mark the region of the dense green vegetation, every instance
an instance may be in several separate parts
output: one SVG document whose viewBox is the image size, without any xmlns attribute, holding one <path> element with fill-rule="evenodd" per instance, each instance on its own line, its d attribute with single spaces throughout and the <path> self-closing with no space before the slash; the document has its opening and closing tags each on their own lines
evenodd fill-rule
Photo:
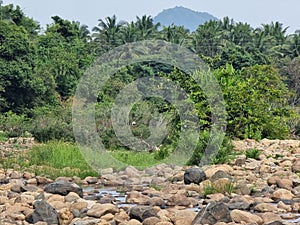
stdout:
<svg viewBox="0 0 300 225">
<path fill-rule="evenodd" d="M 296 137 L 300 132 L 300 127 L 297 116 L 300 96 L 300 31 L 289 35 L 280 22 L 273 22 L 254 29 L 247 23 L 236 22 L 228 18 L 218 21 L 213 20 L 199 26 L 196 31 L 191 32 L 180 26 L 161 27 L 148 16 L 137 17 L 135 21 L 129 22 L 119 21 L 113 16 L 100 20 L 97 26 L 91 29 L 75 21 L 69 21 L 57 16 L 52 17 L 53 22 L 43 30 L 36 21 L 26 16 L 18 6 L 8 5 L 0 5 L 0 125 L 1 137 L 25 136 L 31 134 L 40 142 L 55 140 L 73 142 L 71 105 L 77 85 L 85 70 L 102 54 L 122 44 L 150 39 L 163 40 L 186 47 L 198 55 L 207 63 L 218 80 L 225 99 L 227 114 L 227 136 L 220 151 L 213 162 L 225 162 L 232 149 L 228 141 L 233 138 L 253 138 L 258 140 L 264 138 L 282 138 Z M 110 110 L 116 96 L 122 88 L 136 79 L 142 77 L 159 75 L 176 82 L 189 94 L 190 100 L 194 103 L 196 112 L 200 119 L 201 130 L 199 143 L 189 163 L 198 164 L 207 141 L 211 123 L 211 109 L 201 88 L 197 86 L 195 81 L 177 68 L 173 68 L 153 62 L 130 65 L 123 68 L 114 75 L 100 92 L 96 103 L 96 118 L 97 130 L 106 148 L 114 151 L 115 157 L 125 157 L 131 146 L 124 146 L 115 135 L 110 118 Z M 130 115 L 131 121 L 135 121 L 137 125 L 132 128 L 133 134 L 143 142 L 150 135 L 149 124 L 154 115 L 159 112 L 166 117 L 168 134 L 162 143 L 159 152 L 151 156 L 154 161 L 167 157 L 176 146 L 179 132 L 182 124 L 176 110 L 170 103 L 158 98 L 148 98 L 134 106 Z M 144 150 L 153 150 L 154 146 L 147 144 Z M 122 153 L 115 153 L 119 148 Z"/>
</svg>

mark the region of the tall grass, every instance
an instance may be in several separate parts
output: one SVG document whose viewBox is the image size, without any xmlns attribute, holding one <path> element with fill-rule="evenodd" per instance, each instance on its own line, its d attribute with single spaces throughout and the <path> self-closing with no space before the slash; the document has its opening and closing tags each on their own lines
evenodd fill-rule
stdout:
<svg viewBox="0 0 300 225">
<path fill-rule="evenodd" d="M 85 160 L 81 153 L 79 149 L 75 144 L 67 143 L 59 141 L 54 141 L 43 144 L 39 144 L 34 146 L 29 150 L 18 154 L 8 158 L 4 158 L 0 159 L 0 163 L 6 168 L 12 168 L 16 165 L 22 169 L 31 172 L 33 172 L 37 175 L 43 175 L 48 176 L 53 179 L 59 176 L 65 176 L 69 177 L 76 176 L 83 178 L 87 176 L 96 176 L 98 175 L 89 165 Z"/>
</svg>

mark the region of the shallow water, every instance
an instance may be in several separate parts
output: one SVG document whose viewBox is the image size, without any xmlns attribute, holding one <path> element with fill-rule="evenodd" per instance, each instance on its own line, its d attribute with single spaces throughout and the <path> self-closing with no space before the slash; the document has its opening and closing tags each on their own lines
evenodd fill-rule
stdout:
<svg viewBox="0 0 300 225">
<path fill-rule="evenodd" d="M 115 188 L 103 188 L 87 187 L 83 187 L 83 191 L 87 193 L 93 193 L 97 196 L 102 197 L 109 195 L 113 197 L 116 201 L 117 206 L 120 207 L 129 207 L 136 206 L 136 204 L 132 204 L 126 203 L 126 194 L 120 192 Z M 296 214 L 297 216 L 297 218 L 293 219 L 286 219 L 282 221 L 284 221 L 292 223 L 299 223 L 300 221 L 300 214 Z M 199 212 L 200 210 L 201 209 L 197 206 L 196 206 L 192 208 L 185 208 L 188 210 L 193 210 L 191 211 Z M 96 189 L 96 193 L 95 191 Z"/>
</svg>

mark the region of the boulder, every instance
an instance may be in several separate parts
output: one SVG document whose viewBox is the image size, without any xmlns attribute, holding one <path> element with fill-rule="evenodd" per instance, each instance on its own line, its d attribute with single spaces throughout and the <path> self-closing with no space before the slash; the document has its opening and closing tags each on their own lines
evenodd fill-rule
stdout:
<svg viewBox="0 0 300 225">
<path fill-rule="evenodd" d="M 155 209 L 153 207 L 149 206 L 135 206 L 130 208 L 129 215 L 131 219 L 135 219 L 142 222 L 143 221 L 147 218 L 152 217 L 157 217 L 157 213 Z"/>
<path fill-rule="evenodd" d="M 206 179 L 206 175 L 204 171 L 200 168 L 190 168 L 186 170 L 184 174 L 184 182 L 185 184 L 189 184 L 193 183 L 198 184 Z"/>
<path fill-rule="evenodd" d="M 77 193 L 80 197 L 83 197 L 83 192 L 82 188 L 77 185 L 77 184 L 65 181 L 58 181 L 49 184 L 45 186 L 44 191 L 50 193 L 55 194 L 59 194 L 65 196 L 69 194 L 71 192 Z"/>
<path fill-rule="evenodd" d="M 264 223 L 263 222 L 262 218 L 256 215 L 249 212 L 244 211 L 235 209 L 236 210 L 231 211 L 230 215 L 231 215 L 232 220 L 237 223 L 255 223 L 260 225 Z"/>
<path fill-rule="evenodd" d="M 192 225 L 199 224 L 207 224 L 212 225 L 217 223 L 218 222 L 224 222 L 228 223 L 232 221 L 231 217 L 230 216 L 230 212 L 228 207 L 225 203 L 219 202 L 210 202 L 206 207 L 201 209 L 199 213 L 197 214 L 192 223 Z"/>
<path fill-rule="evenodd" d="M 49 204 L 44 200 L 38 200 L 33 204 L 34 208 L 34 212 L 27 217 L 26 216 L 26 221 L 34 224 L 40 221 L 46 222 L 49 224 L 58 224 L 58 214 L 56 210 Z"/>
</svg>

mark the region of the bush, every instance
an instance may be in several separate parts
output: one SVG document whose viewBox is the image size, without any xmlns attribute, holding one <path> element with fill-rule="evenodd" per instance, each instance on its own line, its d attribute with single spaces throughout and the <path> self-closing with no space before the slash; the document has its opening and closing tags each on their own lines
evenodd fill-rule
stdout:
<svg viewBox="0 0 300 225">
<path fill-rule="evenodd" d="M 258 160 L 261 153 L 261 151 L 255 148 L 247 150 L 246 150 L 245 154 L 247 159 L 250 158 Z"/>
<path fill-rule="evenodd" d="M 55 107 L 42 107 L 35 110 L 33 118 L 31 125 L 31 132 L 35 139 L 41 142 L 46 142 L 52 140 L 61 140 L 74 142 L 74 138 L 72 124 L 71 106 L 57 106 Z"/>
<path fill-rule="evenodd" d="M 234 158 L 233 146 L 231 142 L 231 139 L 227 136 L 225 136 L 217 154 L 213 157 L 211 162 L 214 164 L 223 163 L 227 162 L 233 158 Z M 197 147 L 188 163 L 190 165 L 199 165 L 201 161 L 201 159 L 206 148 L 210 137 L 210 133 L 207 129 L 200 134 L 200 136 L 199 141 Z"/>
<path fill-rule="evenodd" d="M 3 134 L 8 137 L 19 137 L 23 136 L 27 133 L 28 129 L 29 119 L 24 116 L 26 115 L 18 115 L 15 113 L 11 111 L 10 111 L 0 115 L 0 130 L 4 133 L 0 135 L 3 136 Z"/>
</svg>

